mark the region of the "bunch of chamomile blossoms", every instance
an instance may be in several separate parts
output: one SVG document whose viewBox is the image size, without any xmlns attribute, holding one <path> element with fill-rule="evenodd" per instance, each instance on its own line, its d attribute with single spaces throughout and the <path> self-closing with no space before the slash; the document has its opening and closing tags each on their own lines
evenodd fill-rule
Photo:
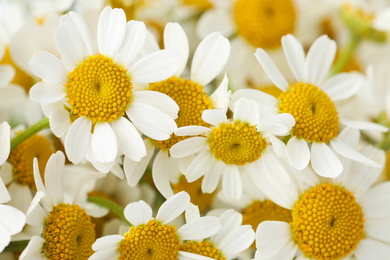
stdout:
<svg viewBox="0 0 390 260">
<path fill-rule="evenodd" d="M 157 0 L 128 1 L 122 0 L 0 1 L 0 155 L 0 259 L 97 260 L 340 260 L 390 260 L 390 139 L 389 42 L 389 2 L 380 1 L 220 0 Z"/>
</svg>

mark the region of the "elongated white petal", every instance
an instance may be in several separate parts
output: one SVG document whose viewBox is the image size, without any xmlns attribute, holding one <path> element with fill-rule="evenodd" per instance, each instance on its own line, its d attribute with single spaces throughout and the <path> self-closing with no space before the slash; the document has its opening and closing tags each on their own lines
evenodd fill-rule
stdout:
<svg viewBox="0 0 390 260">
<path fill-rule="evenodd" d="M 116 136 L 112 127 L 107 123 L 99 123 L 95 125 L 94 132 L 91 136 L 91 146 L 92 152 L 98 162 L 104 163 L 108 163 L 114 161 L 116 157 L 118 149 L 118 145 Z"/>
<path fill-rule="evenodd" d="M 204 110 L 202 114 L 202 120 L 206 122 L 213 125 L 217 125 L 221 123 L 226 122 L 227 120 L 226 112 L 222 110 L 216 109 L 210 109 L 208 110 Z"/>
<path fill-rule="evenodd" d="M 292 166 L 298 170 L 302 170 L 302 169 L 306 168 L 310 160 L 310 151 L 308 146 L 305 140 L 304 139 L 300 139 L 294 136 L 288 142 L 286 148 L 287 153 L 287 157 Z"/>
<path fill-rule="evenodd" d="M 312 45 L 308 52 L 306 59 L 305 69 L 307 77 L 307 82 L 305 83 L 310 83 L 315 85 L 320 86 L 323 81 L 325 77 L 328 73 L 334 59 L 336 51 L 336 43 L 325 35 L 323 35 L 316 40 Z"/>
<path fill-rule="evenodd" d="M 227 111 L 227 107 L 231 95 L 231 91 L 228 91 L 228 78 L 226 74 L 226 72 L 222 81 L 215 91 L 210 95 L 210 100 L 211 98 L 212 102 L 214 108 L 224 110 L 222 111 Z"/>
<path fill-rule="evenodd" d="M 176 218 L 185 211 L 188 206 L 190 202 L 190 197 L 187 193 L 182 191 L 176 194 L 168 199 L 163 203 L 158 211 L 156 218 L 157 220 L 167 224 Z"/>
<path fill-rule="evenodd" d="M 154 146 L 148 145 L 150 146 L 146 146 L 147 155 L 144 157 L 139 161 L 134 161 L 129 158 L 129 157 L 125 156 L 123 164 L 123 168 L 125 173 L 128 184 L 130 187 L 134 187 L 139 181 L 140 179 L 143 175 L 153 155 L 154 150 Z"/>
<path fill-rule="evenodd" d="M 2 165 L 7 159 L 9 155 L 10 151 L 10 125 L 7 123 L 9 122 L 4 121 L 4 122 L 0 124 L 0 165 Z"/>
<path fill-rule="evenodd" d="M 30 96 L 30 98 L 34 101 L 38 103 L 45 104 L 53 103 L 62 100 L 66 95 L 65 89 L 62 84 L 55 83 L 43 82 L 39 82 L 32 87 L 29 92 Z"/>
<path fill-rule="evenodd" d="M 131 64 L 140 51 L 145 42 L 146 36 L 146 27 L 143 22 L 131 20 L 126 25 L 126 30 L 125 37 L 121 46 L 116 56 L 118 63 L 126 67 Z"/>
<path fill-rule="evenodd" d="M 0 176 L 0 203 L 4 203 L 8 202 L 11 198 L 8 191 L 6 186 L 5 185 L 3 181 Z"/>
<path fill-rule="evenodd" d="M 35 195 L 26 213 L 26 223 L 27 223 L 34 226 L 43 226 L 45 222 L 46 218 L 46 214 L 42 208 L 39 204 L 41 200 L 45 195 L 45 193 L 41 191 L 38 191 Z"/>
<path fill-rule="evenodd" d="M 378 240 L 389 243 L 390 241 L 390 235 L 388 231 L 390 228 L 390 216 L 388 216 L 384 218 L 377 218 L 369 219 L 371 218 L 366 219 L 365 223 L 364 224 L 364 230 L 372 237 Z"/>
<path fill-rule="evenodd" d="M 179 65 L 179 58 L 175 51 L 169 50 L 161 50 L 152 53 L 144 57 L 139 60 L 132 66 L 128 70 L 132 78 L 132 81 L 136 83 L 151 83 L 161 81 L 166 79 L 170 77 L 174 74 L 177 69 Z"/>
<path fill-rule="evenodd" d="M 139 103 L 132 103 L 130 108 L 126 112 L 126 113 L 132 122 L 142 133 L 151 138 L 157 140 L 164 140 L 169 139 L 171 134 L 178 128 L 174 120 L 169 116 L 158 109 L 154 107 L 147 104 Z"/>
<path fill-rule="evenodd" d="M 258 130 L 261 132 L 274 135 L 282 136 L 287 135 L 290 133 L 291 129 L 295 124 L 295 120 L 293 116 L 291 114 L 285 113 L 281 113 L 283 114 L 279 114 L 271 116 L 262 117 L 260 125 L 258 126 Z"/>
<path fill-rule="evenodd" d="M 293 35 L 289 34 L 287 35 L 282 37 L 282 43 L 283 49 L 290 67 L 295 77 L 298 81 L 304 82 L 306 81 L 305 68 L 305 53 L 302 45 Z"/>
<path fill-rule="evenodd" d="M 145 202 L 141 200 L 140 201 L 131 203 L 125 207 L 124 212 L 124 214 L 126 218 L 129 222 L 135 226 L 137 226 L 143 224 L 147 224 L 152 218 L 152 210 L 150 206 Z"/>
<path fill-rule="evenodd" d="M 186 66 L 189 54 L 189 45 L 188 40 L 186 34 L 180 24 L 176 23 L 167 23 L 164 30 L 164 47 L 167 49 L 173 50 L 177 52 L 179 57 L 179 65 L 174 75 L 178 77 L 181 75 Z"/>
<path fill-rule="evenodd" d="M 286 91 L 289 86 L 288 82 L 265 51 L 263 49 L 259 48 L 256 51 L 255 56 L 256 58 L 262 66 L 264 70 L 270 79 L 274 84 L 276 86 L 282 91 Z"/>
<path fill-rule="evenodd" d="M 169 171 L 170 169 L 168 153 L 165 151 L 160 150 L 154 160 L 152 168 L 152 175 L 154 183 L 155 184 L 157 189 L 165 198 L 169 198 L 173 196 L 173 191 L 170 184 L 169 179 Z"/>
<path fill-rule="evenodd" d="M 178 253 L 178 259 L 181 260 L 213 260 L 213 258 L 211 258 L 194 253 L 192 253 L 184 251 L 179 250 Z"/>
<path fill-rule="evenodd" d="M 34 235 L 29 242 L 27 246 L 23 251 L 19 259 L 24 260 L 32 259 L 33 260 L 43 260 L 45 255 L 41 254 L 42 248 L 45 242 L 45 239 L 39 236 Z"/>
<path fill-rule="evenodd" d="M 380 167 L 380 165 L 372 160 L 368 158 L 349 146 L 344 143 L 336 138 L 335 140 L 331 140 L 330 142 L 332 146 L 333 149 L 341 155 L 352 160 L 356 161 L 368 166 L 375 167 Z"/>
<path fill-rule="evenodd" d="M 192 137 L 179 142 L 174 145 L 170 148 L 170 155 L 176 158 L 181 158 L 189 156 L 194 154 L 198 152 L 207 147 L 207 139 L 204 137 Z"/>
<path fill-rule="evenodd" d="M 223 252 L 227 255 L 235 255 L 241 252 L 250 247 L 250 246 L 253 242 L 255 237 L 255 233 L 251 226 L 249 225 L 244 225 L 234 229 L 234 230 L 229 233 L 229 234 L 220 245 L 221 248 L 223 248 Z"/>
<path fill-rule="evenodd" d="M 186 126 L 178 128 L 175 132 L 175 135 L 180 136 L 186 136 L 199 135 L 204 134 L 210 131 L 210 128 L 202 126 Z"/>
<path fill-rule="evenodd" d="M 13 207 L 6 205 L 0 205 L 0 213 L 1 211 L 0 220 L 0 224 L 4 225 L 8 230 L 11 235 L 13 235 L 19 233 L 22 229 L 25 224 L 26 221 L 26 217 L 24 213 L 17 209 Z"/>
<path fill-rule="evenodd" d="M 390 246 L 387 244 L 376 241 L 372 239 L 361 239 L 359 243 L 356 248 L 353 252 L 357 260 L 376 259 L 387 259 L 390 254 Z"/>
<path fill-rule="evenodd" d="M 99 18 L 97 30 L 97 41 L 99 53 L 110 57 L 114 57 L 114 56 L 122 45 L 126 32 L 126 15 L 122 9 L 111 9 L 111 7 L 105 7 L 101 13 Z"/>
<path fill-rule="evenodd" d="M 264 256 L 271 256 L 279 251 L 288 243 L 291 238 L 290 226 L 288 223 L 279 221 L 264 221 L 257 226 L 256 237 L 256 246 Z"/>
<path fill-rule="evenodd" d="M 55 108 L 51 113 L 49 117 L 51 131 L 58 137 L 62 137 L 64 135 L 71 125 L 70 116 L 69 117 L 69 112 L 64 109 L 63 110 L 62 104 L 59 108 Z"/>
<path fill-rule="evenodd" d="M 33 73 L 42 79 L 49 82 L 62 84 L 66 83 L 67 79 L 68 73 L 60 60 L 54 55 L 48 52 L 44 51 L 36 52 L 30 61 L 29 65 Z"/>
<path fill-rule="evenodd" d="M 175 101 L 171 98 L 169 96 L 157 91 L 152 91 L 148 90 L 146 91 L 140 91 L 134 92 L 134 97 L 133 102 L 136 103 L 142 103 L 147 104 L 156 108 L 168 115 L 172 118 L 175 119 L 178 117 L 179 107 Z"/>
<path fill-rule="evenodd" d="M 203 193 L 211 193 L 215 191 L 219 183 L 220 178 L 223 173 L 226 166 L 225 166 L 223 162 L 216 161 L 211 169 L 205 173 L 203 181 L 201 186 Z"/>
<path fill-rule="evenodd" d="M 239 213 L 232 209 L 228 209 L 221 214 L 219 218 L 220 218 L 222 226 L 220 231 L 210 239 L 211 242 L 216 244 L 217 247 L 219 247 L 231 231 L 237 228 L 242 225 L 243 218 L 242 214 Z"/>
<path fill-rule="evenodd" d="M 180 228 L 179 227 L 178 233 L 181 238 L 185 240 L 195 240 L 204 239 L 212 236 L 218 232 L 220 230 L 221 226 L 220 220 L 216 217 L 210 216 L 205 216 L 207 217 L 202 217 L 192 221 L 191 222 L 184 225 Z"/>
<path fill-rule="evenodd" d="M 1 76 L 0 83 L 0 87 L 2 87 L 8 85 L 14 78 L 15 74 L 15 70 L 12 66 L 8 64 L 5 64 L 0 66 L 0 78 Z"/>
<path fill-rule="evenodd" d="M 251 125 L 258 125 L 260 122 L 260 116 L 258 110 L 257 104 L 255 101 L 249 100 L 245 98 L 240 98 L 236 103 L 234 107 L 233 115 L 233 119 L 236 120 L 240 120 L 246 122 L 247 122 Z"/>
<path fill-rule="evenodd" d="M 272 135 L 266 135 L 263 137 L 268 138 L 269 138 L 276 156 L 280 158 L 285 157 L 286 155 L 286 145 L 284 142 Z"/>
<path fill-rule="evenodd" d="M 8 230 L 6 225 L 3 225 L 1 222 L 0 225 L 0 252 L 2 252 L 6 246 L 10 243 L 11 239 L 11 235 Z"/>
<path fill-rule="evenodd" d="M 185 173 L 188 182 L 193 182 L 200 178 L 202 176 L 212 168 L 214 163 L 214 159 L 211 153 L 207 150 L 201 152 L 192 162 L 188 167 Z"/>
<path fill-rule="evenodd" d="M 104 250 L 100 250 L 91 255 L 88 259 L 91 260 L 100 260 L 113 259 L 118 259 L 116 258 L 120 257 L 120 252 L 118 251 L 118 247 L 114 248 L 112 248 Z"/>
<path fill-rule="evenodd" d="M 381 218 L 390 217 L 390 205 L 386 202 L 390 200 L 390 195 L 388 191 L 390 187 L 390 182 L 386 182 L 375 186 L 366 191 L 363 196 L 359 199 L 359 203 L 362 205 L 364 212 L 365 218 Z"/>
<path fill-rule="evenodd" d="M 80 163 L 84 157 L 89 147 L 91 137 L 91 133 L 92 121 L 84 118 L 85 117 L 80 117 L 74 121 L 70 127 L 65 137 L 65 150 L 68 157 L 70 161 L 76 164 Z"/>
<path fill-rule="evenodd" d="M 204 38 L 198 46 L 194 54 L 192 63 L 191 68 L 191 80 L 201 85 L 205 85 L 212 81 L 221 71 L 226 64 L 229 57 L 230 51 L 230 43 L 228 39 L 222 36 L 221 32 L 213 32 Z"/>
<path fill-rule="evenodd" d="M 387 132 L 389 129 L 387 127 L 377 123 L 363 121 L 353 120 L 342 118 L 340 118 L 340 123 L 360 130 L 369 130 L 381 132 Z"/>
<path fill-rule="evenodd" d="M 94 251 L 103 250 L 107 250 L 108 248 L 112 248 L 116 247 L 117 248 L 120 241 L 124 239 L 125 238 L 121 235 L 111 235 L 107 236 L 101 237 L 97 239 L 96 240 L 92 246 L 92 248 Z"/>
<path fill-rule="evenodd" d="M 311 164 L 315 172 L 321 176 L 330 178 L 334 178 L 340 175 L 343 169 L 341 162 L 332 150 L 326 144 L 322 143 L 313 143 L 311 147 Z"/>
<path fill-rule="evenodd" d="M 288 172 L 285 166 L 283 165 L 272 151 L 269 147 L 268 150 L 264 151 L 261 157 L 260 158 L 259 163 L 261 163 L 267 168 L 269 172 L 278 172 L 273 174 L 279 181 L 284 181 L 285 183 L 289 183 L 290 181 L 290 177 Z"/>
<path fill-rule="evenodd" d="M 326 83 L 321 89 L 330 97 L 332 101 L 342 100 L 353 96 L 358 91 L 362 84 L 361 76 L 356 75 L 352 73 L 341 73 L 329 79 Z"/>
<path fill-rule="evenodd" d="M 62 179 L 64 169 L 65 159 L 64 155 L 60 150 L 54 154 L 52 154 L 47 162 L 45 170 L 45 182 L 46 190 L 50 195 L 55 205 L 59 204 L 64 202 L 64 196 L 62 187 L 63 183 L 63 177 Z"/>
<path fill-rule="evenodd" d="M 231 167 L 226 167 L 226 169 L 222 178 L 222 188 L 223 192 L 227 199 L 232 200 L 239 200 L 241 197 L 243 192 L 242 183 L 239 170 L 236 166 L 229 166 Z"/>
</svg>

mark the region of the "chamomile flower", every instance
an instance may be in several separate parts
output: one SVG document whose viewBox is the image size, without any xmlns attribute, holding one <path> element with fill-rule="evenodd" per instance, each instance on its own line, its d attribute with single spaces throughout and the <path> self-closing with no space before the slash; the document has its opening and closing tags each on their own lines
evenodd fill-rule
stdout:
<svg viewBox="0 0 390 260">
<path fill-rule="evenodd" d="M 208 85 L 212 80 L 218 76 L 225 65 L 229 56 L 230 48 L 230 42 L 218 32 L 209 35 L 201 41 L 194 54 L 191 66 L 191 75 L 189 80 L 181 77 L 188 61 L 189 51 L 188 39 L 184 31 L 180 25 L 176 23 L 167 23 L 164 33 L 164 45 L 166 49 L 179 52 L 180 64 L 173 76 L 163 81 L 150 84 L 149 89 L 166 95 L 173 99 L 179 106 L 180 112 L 175 121 L 178 127 L 193 125 L 206 126 L 209 124 L 202 120 L 202 112 L 206 109 L 218 108 L 221 109 L 225 107 L 230 94 L 228 90 L 228 81 L 226 76 L 216 90 L 209 97 L 203 88 Z M 153 138 L 146 140 L 147 156 L 139 163 L 125 155 L 124 164 L 124 169 L 130 186 L 134 186 L 140 179 L 155 149 L 161 149 L 159 150 L 153 163 L 153 180 L 159 191 L 167 198 L 173 195 L 172 190 L 169 185 L 168 174 L 173 171 L 180 174 L 179 164 L 177 159 L 173 158 L 169 155 L 169 149 L 178 142 L 187 138 L 183 136 L 179 136 L 172 134 L 167 140 L 157 140 Z"/>
<path fill-rule="evenodd" d="M 97 42 L 98 50 L 94 50 L 89 31 L 85 22 L 77 13 L 71 12 L 61 17 L 59 26 L 56 31 L 56 43 L 62 60 L 47 52 L 38 52 L 32 59 L 30 63 L 31 70 L 43 80 L 32 87 L 30 91 L 31 99 L 42 104 L 43 111 L 50 120 L 50 128 L 57 137 L 64 137 L 65 150 L 70 161 L 77 164 L 85 157 L 93 163 L 108 164 L 113 163 L 117 155 L 118 149 L 134 161 L 138 161 L 146 155 L 146 149 L 138 130 L 147 136 L 157 140 L 166 140 L 177 127 L 173 119 L 177 117 L 178 106 L 172 99 L 158 92 L 146 91 L 134 91 L 133 84 L 139 83 L 148 83 L 162 80 L 172 75 L 178 66 L 178 58 L 172 51 L 166 50 L 156 52 L 137 60 L 137 56 L 145 40 L 146 34 L 146 28 L 142 22 L 132 21 L 126 23 L 126 18 L 123 10 L 106 7 L 100 14 L 97 31 Z"/>
<path fill-rule="evenodd" d="M 284 144 L 273 135 L 284 135 L 288 133 L 295 122 L 293 118 L 290 114 L 283 114 L 261 118 L 259 113 L 258 105 L 253 101 L 242 98 L 237 101 L 233 110 L 233 118 L 229 120 L 226 115 L 226 110 L 205 110 L 202 116 L 203 120 L 211 125 L 211 127 L 197 126 L 189 126 L 180 128 L 174 133 L 179 136 L 203 135 L 189 138 L 174 145 L 170 150 L 171 156 L 179 158 L 183 158 L 191 155 L 195 155 L 184 173 L 188 181 L 192 182 L 204 175 L 202 186 L 202 192 L 212 193 L 217 187 L 219 183 L 220 177 L 222 177 L 222 190 L 227 199 L 233 200 L 237 200 L 241 198 L 243 190 L 242 188 L 241 175 L 245 172 L 255 172 L 261 169 L 286 177 L 286 173 L 275 164 L 276 157 L 273 150 L 279 151 L 284 148 Z"/>
<path fill-rule="evenodd" d="M 265 71 L 276 86 L 283 92 L 277 99 L 260 91 L 252 90 L 239 90 L 232 95 L 232 103 L 243 96 L 257 101 L 262 108 L 263 113 L 268 114 L 289 113 L 294 116 L 296 123 L 291 130 L 291 136 L 286 147 L 286 155 L 292 166 L 299 170 L 306 168 L 310 162 L 315 172 L 324 177 L 337 177 L 342 171 L 343 167 L 339 159 L 333 150 L 342 156 L 373 166 L 378 166 L 375 162 L 363 156 L 346 144 L 347 137 L 340 128 L 340 124 L 359 129 L 387 132 L 388 128 L 369 122 L 357 121 L 340 118 L 335 102 L 346 99 L 352 96 L 358 91 L 362 76 L 351 73 L 341 73 L 325 81 L 326 76 L 333 61 L 336 49 L 336 44 L 326 36 L 319 37 L 312 45 L 306 57 L 302 45 L 293 35 L 287 35 L 282 38 L 283 47 L 290 66 L 298 82 L 290 85 L 263 49 L 258 48 L 255 55 Z"/>
<path fill-rule="evenodd" d="M 184 192 L 180 192 L 171 197 L 163 203 L 158 211 L 156 218 L 152 218 L 152 208 L 142 200 L 138 202 L 131 203 L 125 208 L 124 213 L 126 218 L 133 226 L 123 235 L 115 235 L 107 236 L 97 239 L 93 246 L 95 252 L 89 259 L 94 260 L 103 259 L 142 260 L 189 259 L 208 259 L 195 253 L 186 252 L 181 250 L 182 240 L 196 240 L 205 238 L 213 235 L 219 231 L 221 227 L 219 219 L 215 217 L 203 217 L 188 223 L 177 229 L 175 225 L 169 224 L 186 210 L 190 203 L 190 198 L 188 194 Z"/>
<path fill-rule="evenodd" d="M 292 221 L 288 223 L 275 221 L 264 221 L 258 227 L 256 237 L 257 252 L 256 259 L 284 259 L 289 260 L 299 255 L 298 259 L 387 259 L 390 251 L 388 231 L 390 212 L 387 206 L 389 198 L 387 190 L 390 184 L 386 182 L 371 187 L 381 173 L 382 168 L 375 168 L 361 165 L 346 159 L 344 172 L 337 178 L 320 181 L 316 184 L 304 190 L 300 189 L 298 183 L 289 186 L 285 185 L 274 186 L 270 197 L 285 197 L 287 208 L 292 210 Z M 365 147 L 362 152 L 383 166 L 385 161 L 385 152 L 372 147 Z M 286 195 L 289 193 L 295 196 Z"/>
<path fill-rule="evenodd" d="M 99 173 L 94 174 L 86 173 L 78 180 L 76 192 L 72 194 L 74 196 L 66 196 L 62 181 L 65 159 L 63 152 L 57 152 L 50 157 L 45 169 L 45 181 L 43 185 L 36 157 L 34 160 L 34 177 L 36 186 L 38 190 L 26 214 L 27 220 L 25 222 L 38 228 L 40 232 L 32 237 L 26 248 L 21 254 L 20 259 L 29 259 L 33 257 L 41 259 L 53 259 L 57 258 L 78 259 L 86 259 L 93 253 L 92 249 L 92 245 L 95 241 L 95 232 L 94 225 L 91 221 L 90 214 L 95 215 L 100 209 L 89 208 L 87 214 L 87 209 L 83 207 L 87 203 L 82 198 L 82 186 L 89 180 L 96 178 L 102 177 L 103 174 Z"/>
</svg>

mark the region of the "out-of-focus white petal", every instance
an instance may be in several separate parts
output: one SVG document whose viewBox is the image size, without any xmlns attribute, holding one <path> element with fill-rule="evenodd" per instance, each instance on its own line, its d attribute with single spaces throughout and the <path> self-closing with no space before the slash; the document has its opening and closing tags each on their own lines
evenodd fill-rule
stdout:
<svg viewBox="0 0 390 260">
<path fill-rule="evenodd" d="M 235 166 L 226 167 L 226 168 L 222 178 L 222 190 L 224 194 L 228 200 L 233 200 L 235 201 L 240 199 L 242 195 L 243 191 L 243 189 L 239 169 Z"/>
<path fill-rule="evenodd" d="M 48 52 L 44 51 L 36 52 L 30 61 L 29 65 L 33 73 L 42 79 L 49 82 L 56 83 L 65 84 L 67 80 L 68 73 L 60 60 L 54 55 Z"/>
<path fill-rule="evenodd" d="M 340 73 L 335 76 L 329 79 L 321 89 L 330 97 L 332 101 L 342 100 L 350 97 L 357 93 L 362 84 L 361 76 L 353 73 Z"/>
<path fill-rule="evenodd" d="M 65 88 L 60 84 L 56 83 L 42 82 L 38 82 L 40 83 L 36 83 L 30 90 L 29 93 L 32 100 L 38 103 L 45 104 L 53 103 L 61 100 L 66 97 L 66 95 Z"/>
<path fill-rule="evenodd" d="M 146 37 L 146 27 L 143 22 L 137 21 L 132 20 L 127 23 L 126 28 L 126 33 L 121 47 L 116 55 L 116 59 L 118 63 L 125 67 L 132 63 L 135 58 L 138 54 L 144 44 Z"/>
</svg>

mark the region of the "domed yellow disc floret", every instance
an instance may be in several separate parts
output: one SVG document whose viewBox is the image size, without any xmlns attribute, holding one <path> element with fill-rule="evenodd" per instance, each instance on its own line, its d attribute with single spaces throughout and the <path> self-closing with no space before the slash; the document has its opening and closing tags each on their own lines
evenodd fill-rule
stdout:
<svg viewBox="0 0 390 260">
<path fill-rule="evenodd" d="M 218 249 L 214 244 L 210 243 L 208 239 L 207 239 L 202 242 L 190 241 L 188 241 L 180 247 L 180 250 L 205 256 L 216 260 L 226 260 L 226 256 L 224 258 L 222 252 L 218 250 Z"/>
<path fill-rule="evenodd" d="M 215 158 L 222 161 L 226 164 L 245 165 L 246 163 L 250 163 L 260 158 L 263 150 L 267 147 L 267 143 L 263 136 L 257 130 L 256 126 L 249 125 L 248 123 L 237 120 L 238 121 L 223 123 L 213 128 L 208 138 L 209 147 Z"/>
<path fill-rule="evenodd" d="M 170 260 L 177 259 L 178 252 L 180 245 L 180 241 L 176 233 L 175 225 L 169 226 L 165 224 L 164 225 L 159 223 L 154 219 L 149 221 L 146 225 L 140 225 L 136 227 L 131 227 L 128 233 L 124 234 L 125 239 L 121 241 L 119 248 L 120 254 L 119 260 Z"/>
<path fill-rule="evenodd" d="M 80 208 L 78 205 L 71 205 L 62 203 L 53 208 L 46 220 L 42 235 L 45 241 L 43 250 L 47 259 L 63 259 L 82 260 L 87 259 L 93 254 L 92 245 L 95 241 L 95 232 L 93 223 L 91 221 L 90 216 L 86 214 L 85 210 Z"/>
<path fill-rule="evenodd" d="M 291 210 L 286 209 L 276 204 L 269 200 L 265 200 L 263 201 L 254 201 L 249 205 L 242 211 L 243 219 L 243 225 L 247 225 L 247 224 L 251 225 L 253 230 L 257 231 L 256 230 L 259 224 L 264 221 L 282 221 L 290 223 L 292 219 L 292 214 Z M 253 243 L 251 247 L 256 248 L 254 243 Z"/>
<path fill-rule="evenodd" d="M 172 98 L 179 106 L 179 112 L 178 117 L 175 121 L 178 127 L 188 126 L 192 125 L 207 126 L 209 125 L 202 120 L 202 114 L 204 110 L 213 108 L 210 100 L 204 91 L 203 86 L 196 83 L 191 80 L 173 77 L 157 83 L 150 84 L 149 90 L 157 91 L 165 94 Z M 154 141 L 155 145 L 164 150 L 168 150 L 176 143 L 190 137 L 183 137 L 172 134 L 170 138 L 164 141 Z"/>
<path fill-rule="evenodd" d="M 356 246 L 363 237 L 364 222 L 364 218 L 361 206 L 356 201 L 355 197 L 347 190 L 343 187 L 330 184 L 323 184 L 311 188 L 302 194 L 292 210 L 292 219 L 291 225 L 292 239 L 297 243 L 298 247 L 307 257 L 318 260 L 339 259 L 343 258 L 350 254 L 356 247 Z"/>
<path fill-rule="evenodd" d="M 289 113 L 294 116 L 296 123 L 292 131 L 292 135 L 302 138 L 309 142 L 319 142 L 328 143 L 328 141 L 337 136 L 339 132 L 339 120 L 336 108 L 333 102 L 326 93 L 321 90 L 316 86 L 299 82 L 289 87 L 287 91 L 281 94 L 279 98 L 279 109 L 280 113 Z"/>
<path fill-rule="evenodd" d="M 28 185 L 32 190 L 36 190 L 34 178 L 33 165 L 33 160 L 36 156 L 38 159 L 39 170 L 42 176 L 43 176 L 47 161 L 48 161 L 52 153 L 54 152 L 49 141 L 43 136 L 35 134 L 24 141 L 14 149 L 10 153 L 8 161 L 13 167 L 13 179 L 18 183 L 22 185 Z"/>
<path fill-rule="evenodd" d="M 281 46 L 281 37 L 294 31 L 296 16 L 296 12 L 293 4 L 291 0 L 280 0 L 276 1 L 272 0 L 237 0 L 234 6 L 233 13 L 234 21 L 237 29 L 237 33 L 245 38 L 249 43 L 255 47 L 266 48 L 273 48 Z"/>
<path fill-rule="evenodd" d="M 93 123 L 102 122 L 111 122 L 119 117 L 123 116 L 131 101 L 132 95 L 132 84 L 126 70 L 121 66 L 116 63 L 110 58 L 100 54 L 91 56 L 86 59 L 69 74 L 68 78 L 68 82 L 65 86 L 67 89 L 67 96 L 71 114 L 76 118 L 83 116 L 93 121 Z"/>
</svg>

